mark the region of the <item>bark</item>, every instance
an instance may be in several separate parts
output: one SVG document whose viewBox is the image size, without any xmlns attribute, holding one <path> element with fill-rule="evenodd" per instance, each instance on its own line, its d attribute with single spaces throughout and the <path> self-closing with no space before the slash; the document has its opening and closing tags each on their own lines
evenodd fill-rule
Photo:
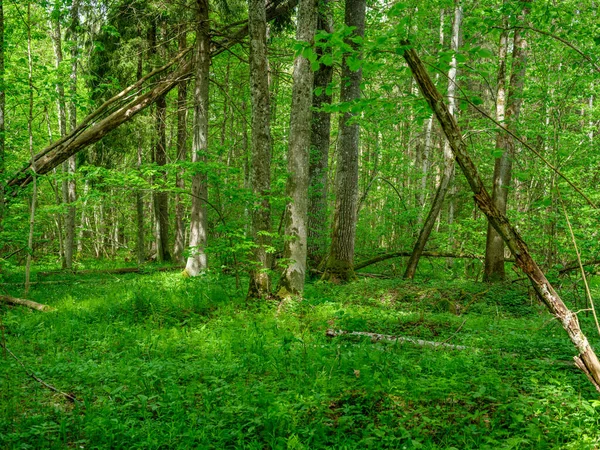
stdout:
<svg viewBox="0 0 600 450">
<path fill-rule="evenodd" d="M 75 228 L 76 210 L 75 203 L 77 198 L 75 174 L 76 168 L 76 158 L 74 154 L 64 163 L 63 168 L 67 174 L 67 178 L 63 185 L 63 200 L 67 207 L 65 219 L 65 230 L 64 253 L 65 264 L 66 268 L 72 268 L 75 239 Z M 79 0 L 73 0 L 71 8 L 71 21 L 70 30 L 71 44 L 71 68 L 69 88 L 70 98 L 68 105 L 69 121 L 70 131 L 77 129 L 77 108 L 76 104 L 77 88 L 78 41 L 77 38 L 77 30 L 79 23 Z"/>
<path fill-rule="evenodd" d="M 424 223 L 414 247 L 413 252 L 408 262 L 404 277 L 406 279 L 413 279 L 415 275 L 419 260 L 442 208 L 444 200 L 449 188 L 454 172 L 454 158 L 448 141 L 444 141 L 444 164 L 439 184 L 429 213 Z M 463 13 L 460 1 L 457 1 L 455 6 L 451 40 L 451 49 L 454 53 L 450 64 L 450 68 L 448 74 L 448 91 L 447 96 L 450 114 L 454 115 L 456 110 L 456 90 L 457 66 L 456 53 L 460 46 L 460 38 Z"/>
<path fill-rule="evenodd" d="M 182 193 L 185 189 L 184 170 L 178 169 L 176 175 L 176 184 L 177 192 L 175 196 L 175 238 L 173 254 L 175 261 L 184 262 L 183 252 L 185 243 L 184 231 L 184 207 L 182 199 Z M 183 79 L 178 86 L 177 111 L 177 160 L 180 164 L 185 161 L 187 157 L 187 147 L 186 143 L 187 139 L 187 79 Z M 180 26 L 179 33 L 179 50 L 182 51 L 186 47 L 187 35 L 184 26 Z"/>
<path fill-rule="evenodd" d="M 423 94 L 436 116 L 450 144 L 457 161 L 474 194 L 475 201 L 480 210 L 484 213 L 494 228 L 502 237 L 514 256 L 517 265 L 529 278 L 533 287 L 548 309 L 560 322 L 579 353 L 574 359 L 576 365 L 581 369 L 596 388 L 600 392 L 600 362 L 582 331 L 580 327 L 577 315 L 568 309 L 531 256 L 527 246 L 515 228 L 509 221 L 505 214 L 498 209 L 486 189 L 473 162 L 467 152 L 466 142 L 462 139 L 462 133 L 430 78 L 425 68 L 414 50 L 410 46 L 408 41 L 402 43 L 406 47 L 403 55 L 420 87 Z"/>
<path fill-rule="evenodd" d="M 30 159 L 33 181 L 33 188 L 30 209 L 28 245 L 28 253 L 26 262 L 25 277 L 25 284 L 24 291 L 26 296 L 29 292 L 30 274 L 32 259 L 35 218 L 37 199 L 37 177 L 33 144 L 33 97 L 34 93 L 33 76 L 33 62 L 31 42 L 31 2 L 27 3 L 27 46 L 28 68 L 28 91 L 29 105 L 27 125 L 28 130 Z"/>
<path fill-rule="evenodd" d="M 307 222 L 309 175 L 309 154 L 311 139 L 311 112 L 314 76 L 310 61 L 302 55 L 297 55 L 294 64 L 292 100 L 290 116 L 290 125 L 288 155 L 288 176 L 286 190 L 286 195 L 290 200 L 287 204 L 287 215 L 285 230 L 284 257 L 287 265 L 282 274 L 278 291 L 278 297 L 284 298 L 294 295 L 301 295 L 303 291 L 306 272 L 307 250 Z M 316 15 L 315 0 L 300 0 L 298 9 L 296 42 L 313 47 L 316 28 Z"/>
<path fill-rule="evenodd" d="M 44 312 L 45 311 L 49 311 L 53 309 L 50 306 L 42 304 L 29 300 L 18 298 L 2 295 L 0 295 L 0 302 L 2 302 L 28 307 L 28 308 Z"/>
<path fill-rule="evenodd" d="M 209 117 L 209 86 L 210 56 L 210 36 L 209 5 L 207 0 L 197 0 L 197 31 L 195 57 L 196 64 L 194 98 L 194 117 L 192 159 L 195 169 L 192 179 L 192 207 L 190 221 L 190 232 L 189 247 L 190 253 L 186 265 L 186 273 L 190 276 L 196 276 L 207 268 L 207 259 L 204 249 L 206 245 L 207 233 L 207 212 L 204 200 L 208 194 L 205 166 L 208 147 Z"/>
<path fill-rule="evenodd" d="M 313 107 L 309 167 L 308 216 L 308 237 L 307 258 L 309 263 L 316 267 L 319 265 L 326 253 L 326 229 L 328 182 L 328 164 L 331 128 L 331 113 L 319 111 L 323 106 L 332 102 L 332 94 L 328 87 L 332 80 L 333 72 L 333 65 L 321 65 L 314 75 Z M 329 33 L 333 32 L 331 7 L 328 0 L 321 0 L 318 13 L 317 30 Z M 323 54 L 323 48 L 317 48 L 320 58 Z"/>
<path fill-rule="evenodd" d="M 157 257 L 158 261 L 170 261 L 171 257 L 169 249 L 169 225 L 168 202 L 168 193 L 163 190 L 166 185 L 167 175 L 164 169 L 158 176 L 159 180 L 159 190 L 154 193 L 154 205 L 156 232 Z M 166 141 L 166 111 L 167 107 L 165 94 L 156 99 L 156 143 L 154 157 L 154 161 L 159 168 L 165 166 L 167 162 Z"/>
<path fill-rule="evenodd" d="M 269 90 L 268 82 L 269 74 L 267 54 L 265 0 L 249 0 L 249 16 L 250 60 L 250 83 L 252 114 L 251 123 L 251 157 L 250 180 L 254 197 L 254 204 L 251 212 L 252 232 L 255 246 L 253 250 L 253 265 L 250 275 L 248 298 L 262 298 L 270 295 L 270 277 L 267 271 L 269 267 L 269 256 L 267 252 L 270 244 L 271 218 L 270 193 L 271 148 Z"/>
<path fill-rule="evenodd" d="M 2 231 L 2 227 L 5 205 L 5 185 L 4 181 L 5 173 L 5 86 L 5 57 L 4 20 L 3 0 L 0 0 L 0 231 Z"/>
<path fill-rule="evenodd" d="M 515 124 L 518 120 L 521 106 L 527 59 L 527 44 L 523 35 L 524 30 L 517 28 L 514 32 L 511 76 L 509 83 L 507 103 L 504 112 L 504 93 L 506 49 L 506 44 L 501 41 L 500 46 L 500 61 L 498 77 L 497 108 L 497 121 L 506 126 L 509 131 L 516 133 Z M 511 135 L 499 131 L 496 142 L 496 148 L 502 152 L 502 156 L 495 160 L 492 197 L 494 204 L 502 213 L 506 214 L 508 193 L 512 175 L 512 162 L 515 157 L 515 140 Z M 506 277 L 504 263 L 504 241 L 491 225 L 488 225 L 486 244 L 486 257 L 484 265 L 484 281 L 492 282 L 503 281 Z M 527 14 L 530 6 L 526 6 L 523 11 L 523 15 Z"/>
<path fill-rule="evenodd" d="M 326 263 L 323 279 L 338 282 L 346 282 L 355 278 L 353 266 L 357 214 L 358 188 L 358 173 L 359 125 L 356 120 L 357 115 L 348 110 L 341 117 L 339 127 L 339 138 L 336 177 L 335 183 L 336 197 L 333 224 L 331 248 Z M 347 0 L 345 8 L 345 24 L 350 27 L 354 27 L 351 35 L 346 39 L 346 43 L 353 48 L 356 58 L 362 59 L 359 45 L 355 40 L 361 40 L 364 35 L 366 6 L 365 0 Z M 348 64 L 348 55 L 344 55 L 342 63 L 342 76 L 340 100 L 347 103 L 359 101 L 360 97 L 360 85 L 362 78 L 362 68 L 352 72 Z"/>
<path fill-rule="evenodd" d="M 71 156 L 97 141 L 121 125 L 152 104 L 162 95 L 167 93 L 189 75 L 192 69 L 192 63 L 183 59 L 192 49 L 188 48 L 163 66 L 154 70 L 107 101 L 82 121 L 75 130 L 35 155 L 35 163 L 40 175 L 46 174 Z M 212 57 L 222 53 L 232 46 L 236 44 L 248 34 L 248 28 L 244 25 L 240 30 L 230 37 L 219 41 L 213 41 Z M 7 187 L 11 189 L 13 196 L 18 189 L 24 187 L 32 182 L 31 169 L 31 164 L 27 164 L 7 182 Z M 271 20 L 287 13 L 296 6 L 298 0 L 289 0 L 280 4 L 270 6 L 267 11 L 267 19 Z M 123 104 L 129 94 L 142 88 L 147 81 L 171 68 L 179 64 L 179 68 L 162 79 L 156 81 L 152 84 L 153 88 L 146 93 L 137 95 L 132 99 Z"/>
<path fill-rule="evenodd" d="M 66 105 L 64 84 L 61 80 L 60 67 L 63 61 L 62 40 L 62 35 L 60 23 L 60 18 L 57 16 L 51 19 L 49 24 L 50 32 L 55 58 L 55 66 L 58 80 L 55 86 L 55 90 L 57 95 L 56 101 L 58 122 L 59 134 L 61 138 L 65 137 L 67 133 Z M 67 215 L 60 213 L 61 217 L 59 221 L 60 226 L 58 230 L 60 246 L 59 244 L 59 251 L 62 267 L 66 269 L 67 265 L 64 243 L 63 226 Z M 57 206 L 67 202 L 68 190 L 66 177 L 62 179 L 61 190 L 62 195 L 57 200 Z M 65 161 L 62 168 L 65 175 L 68 171 L 68 166 Z M 56 15 L 58 11 L 53 11 L 52 14 Z"/>
</svg>

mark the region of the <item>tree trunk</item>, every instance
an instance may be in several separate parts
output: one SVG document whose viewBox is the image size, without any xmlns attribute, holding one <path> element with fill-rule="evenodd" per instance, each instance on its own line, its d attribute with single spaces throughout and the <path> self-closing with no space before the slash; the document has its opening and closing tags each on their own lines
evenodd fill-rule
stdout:
<svg viewBox="0 0 600 450">
<path fill-rule="evenodd" d="M 167 175 L 163 168 L 163 172 L 154 179 L 159 178 L 159 188 L 154 194 L 154 202 L 156 233 L 157 257 L 157 261 L 170 261 L 171 257 L 169 250 L 169 226 L 168 203 L 168 193 L 164 191 L 166 185 Z M 156 101 L 156 109 L 155 113 L 156 127 L 156 141 L 154 157 L 154 161 L 159 168 L 165 166 L 167 162 L 166 141 L 166 111 L 167 107 L 166 98 L 163 94 Z"/>
<path fill-rule="evenodd" d="M 408 262 L 404 277 L 406 279 L 413 279 L 415 275 L 417 266 L 420 258 L 443 205 L 444 199 L 449 188 L 454 172 L 454 158 L 447 139 L 444 143 L 444 164 L 439 184 L 429 213 L 425 221 Z M 456 90 L 457 66 L 456 53 L 460 46 L 460 37 L 463 14 L 462 7 L 459 0 L 457 0 L 455 4 L 451 41 L 451 48 L 453 54 L 448 75 L 448 91 L 447 96 L 450 114 L 454 116 L 456 109 Z"/>
<path fill-rule="evenodd" d="M 432 82 L 425 68 L 408 41 L 401 43 L 405 48 L 403 55 L 409 65 L 414 77 L 421 87 L 421 91 L 435 114 L 450 144 L 457 161 L 473 192 L 475 201 L 482 212 L 487 216 L 488 220 L 503 239 L 515 257 L 516 264 L 529 278 L 535 290 L 550 312 L 559 320 L 572 342 L 580 354 L 574 357 L 575 364 L 585 373 L 596 389 L 600 391 L 600 362 L 580 328 L 577 315 L 568 309 L 531 256 L 525 243 L 517 231 L 510 223 L 507 217 L 495 206 L 480 177 L 476 168 L 466 150 L 467 148 L 461 132 L 439 93 Z"/>
<path fill-rule="evenodd" d="M 185 272 L 190 276 L 196 276 L 207 267 L 207 259 L 205 251 L 207 236 L 207 214 L 205 202 L 208 194 L 206 170 L 205 166 L 208 147 L 209 117 L 209 82 L 210 60 L 210 29 L 208 0 L 197 0 L 197 29 L 195 57 L 196 70 L 195 75 L 194 104 L 194 116 L 192 160 L 195 166 L 192 181 L 192 208 L 190 220 L 190 235 L 189 244 L 190 255 L 187 260 Z"/>
<path fill-rule="evenodd" d="M 183 252 L 185 243 L 184 231 L 184 207 L 182 199 L 183 192 L 185 188 L 184 169 L 178 169 L 176 175 L 176 184 L 177 192 L 175 196 L 175 238 L 173 254 L 175 262 L 184 262 Z M 185 161 L 187 157 L 187 147 L 186 143 L 187 139 L 187 78 L 180 82 L 178 87 L 177 110 L 177 160 L 180 164 Z M 186 45 L 187 35 L 185 29 L 182 25 L 179 30 L 179 51 L 183 51 Z"/>
<path fill-rule="evenodd" d="M 523 30 L 516 28 L 514 34 L 511 77 L 509 83 L 507 104 L 506 111 L 504 111 L 504 97 L 503 86 L 505 82 L 505 68 L 502 61 L 502 56 L 506 57 L 506 53 L 502 54 L 503 43 L 500 44 L 500 63 L 498 77 L 497 120 L 501 123 L 506 122 L 507 129 L 514 133 L 515 125 L 519 117 L 524 83 L 527 58 L 527 44 L 522 34 Z M 496 146 L 498 150 L 502 152 L 502 156 L 495 159 L 492 197 L 495 207 L 504 214 L 506 213 L 508 192 L 512 175 L 512 161 L 515 156 L 515 143 L 513 137 L 500 130 L 497 135 Z M 492 226 L 488 225 L 486 245 L 486 257 L 484 265 L 484 281 L 493 282 L 502 281 L 506 278 L 504 263 L 504 241 Z M 529 4 L 523 10 L 523 17 L 529 12 Z"/>
<path fill-rule="evenodd" d="M 5 191 L 4 179 L 5 175 L 5 104 L 5 57 L 4 20 L 3 0 L 0 0 L 0 231 L 2 231 L 2 227 L 5 207 L 4 203 Z"/>
<path fill-rule="evenodd" d="M 287 215 L 285 231 L 284 256 L 287 265 L 281 277 L 278 292 L 279 298 L 285 298 L 291 295 L 301 295 L 303 291 L 306 271 L 307 247 L 307 216 L 309 176 L 309 154 L 311 139 L 311 112 L 314 76 L 310 61 L 302 55 L 297 55 L 294 64 L 292 100 L 290 115 L 290 125 L 288 155 L 288 176 L 286 190 L 286 196 L 291 199 L 287 204 Z M 313 46 L 316 27 L 316 15 L 315 0 L 300 0 L 298 9 L 296 41 L 300 44 Z"/>
<path fill-rule="evenodd" d="M 359 125 L 356 121 L 357 115 L 348 110 L 341 117 L 339 127 L 339 136 L 337 166 L 335 185 L 336 191 L 336 198 L 333 222 L 332 239 L 330 251 L 325 267 L 323 279 L 338 282 L 350 281 L 355 278 L 353 265 L 357 212 L 358 188 L 358 173 Z M 348 63 L 348 57 L 362 59 L 360 46 L 356 41 L 361 41 L 364 35 L 366 6 L 366 0 L 346 0 L 345 9 L 345 24 L 349 27 L 353 27 L 352 33 L 346 40 L 346 44 L 353 48 L 355 55 L 344 55 L 342 63 L 342 71 L 340 100 L 347 103 L 359 101 L 360 97 L 360 86 L 362 78 L 362 67 L 355 71 L 351 70 Z"/>
<path fill-rule="evenodd" d="M 32 259 L 36 208 L 37 198 L 37 176 L 35 162 L 35 157 L 33 143 L 33 99 L 34 95 L 33 72 L 33 61 L 31 41 L 31 2 L 27 3 L 27 45 L 28 67 L 28 93 L 29 103 L 27 127 L 28 128 L 29 146 L 31 167 L 33 180 L 33 191 L 31 200 L 29 225 L 28 246 L 28 253 L 26 262 L 25 277 L 25 281 L 24 294 L 28 295 L 30 284 L 30 275 Z"/>
<path fill-rule="evenodd" d="M 62 33 L 60 23 L 60 18 L 57 10 L 50 13 L 55 16 L 49 20 L 49 26 L 55 59 L 55 67 L 57 74 L 57 81 L 55 87 L 57 96 L 56 100 L 58 123 L 60 138 L 64 138 L 67 133 L 67 127 L 65 89 L 60 74 L 60 67 L 63 61 L 62 40 Z M 61 264 L 63 268 L 67 268 L 66 255 L 64 249 L 64 239 L 63 228 L 62 225 L 58 231 L 60 244 L 59 249 Z M 68 199 L 68 187 L 66 178 L 63 178 L 61 186 L 62 198 L 58 200 L 57 205 L 65 204 Z M 68 166 L 66 162 L 63 163 L 63 174 L 68 174 Z M 60 213 L 62 217 L 59 222 L 63 225 L 66 218 L 67 214 Z M 58 4 L 54 6 L 58 9 Z"/>
<path fill-rule="evenodd" d="M 333 65 L 320 64 L 319 68 L 314 75 L 313 108 L 309 166 L 308 217 L 308 237 L 307 258 L 309 263 L 316 267 L 320 264 L 326 253 L 326 231 L 328 180 L 328 165 L 331 124 L 331 113 L 319 111 L 325 104 L 330 104 L 332 100 L 332 94 L 329 85 L 332 81 L 333 71 Z M 328 0 L 320 0 L 318 7 L 317 29 L 329 33 L 333 32 L 331 7 Z M 318 48 L 317 52 L 321 58 L 324 49 Z"/>
<path fill-rule="evenodd" d="M 269 88 L 268 81 L 269 75 L 267 53 L 265 0 L 249 0 L 249 17 L 250 61 L 250 83 L 252 112 L 251 125 L 251 157 L 250 180 L 254 196 L 254 204 L 251 212 L 252 222 L 252 232 L 255 246 L 253 250 L 253 265 L 250 275 L 248 298 L 262 298 L 270 295 L 270 277 L 267 271 L 269 267 L 268 249 L 270 245 L 271 215 L 270 194 L 271 148 L 270 123 Z"/>
<path fill-rule="evenodd" d="M 65 220 L 65 236 L 64 249 L 65 265 L 68 270 L 72 268 L 75 239 L 75 228 L 76 210 L 75 203 L 77 198 L 75 174 L 76 168 L 76 158 L 73 154 L 64 164 L 64 169 L 67 174 L 67 178 L 63 186 L 63 201 L 67 206 L 67 210 Z M 77 30 L 79 23 L 79 0 L 73 0 L 71 8 L 71 23 L 70 30 L 71 44 L 71 69 L 69 90 L 70 92 L 70 99 L 68 104 L 69 122 L 71 132 L 77 128 L 77 105 L 76 101 L 77 91 L 78 38 L 77 37 Z"/>
</svg>

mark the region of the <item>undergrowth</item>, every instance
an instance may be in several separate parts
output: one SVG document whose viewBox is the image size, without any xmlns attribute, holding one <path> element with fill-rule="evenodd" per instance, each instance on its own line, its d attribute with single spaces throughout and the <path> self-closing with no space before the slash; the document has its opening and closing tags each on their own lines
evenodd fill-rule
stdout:
<svg viewBox="0 0 600 450">
<path fill-rule="evenodd" d="M 111 448 L 173 449 L 178 448 L 302 449 L 323 448 L 348 449 L 380 448 L 403 449 L 598 448 L 600 431 L 598 395 L 571 362 L 574 351 L 559 325 L 523 287 L 452 281 L 408 283 L 397 280 L 361 280 L 346 286 L 317 283 L 308 285 L 304 301 L 279 305 L 273 302 L 247 303 L 229 279 L 209 275 L 195 279 L 182 278 L 177 272 L 70 278 L 67 284 L 36 285 L 31 298 L 57 308 L 45 313 L 0 305 L 5 344 L 36 376 L 81 400 L 74 403 L 34 381 L 8 353 L 0 354 L 0 448 L 16 449 Z M 330 337 L 327 330 L 375 333 L 464 346 L 464 349 L 430 347 L 392 339 L 374 341 L 368 336 L 344 334 Z M 591 321 L 583 313 L 579 316 L 589 331 Z"/>
</svg>

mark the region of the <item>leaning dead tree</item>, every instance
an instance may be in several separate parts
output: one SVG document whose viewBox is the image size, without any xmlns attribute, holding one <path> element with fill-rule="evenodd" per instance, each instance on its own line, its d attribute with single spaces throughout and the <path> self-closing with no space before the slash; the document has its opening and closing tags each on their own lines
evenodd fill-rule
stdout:
<svg viewBox="0 0 600 450">
<path fill-rule="evenodd" d="M 177 86 L 179 82 L 190 75 L 193 63 L 186 58 L 192 49 L 188 47 L 165 65 L 156 69 L 108 100 L 81 122 L 72 132 L 48 146 L 34 157 L 34 162 L 37 176 L 46 174 L 70 157 L 99 140 L 149 106 L 162 96 Z M 237 28 L 235 32 L 230 32 L 229 36 L 212 42 L 212 57 L 224 52 L 244 39 L 248 33 L 247 22 L 243 21 L 227 27 L 227 31 Z M 8 181 L 7 191 L 14 194 L 32 181 L 32 168 L 30 162 Z M 272 20 L 277 17 L 287 14 L 297 5 L 298 0 L 270 1 L 267 10 L 267 20 Z M 153 80 L 158 76 L 174 68 L 169 74 L 158 80 Z M 147 82 L 153 79 L 150 88 Z"/>
<path fill-rule="evenodd" d="M 560 322 L 579 353 L 574 359 L 575 363 L 586 375 L 600 393 L 600 362 L 580 327 L 577 315 L 568 309 L 532 257 L 525 242 L 509 221 L 506 215 L 500 212 L 493 203 L 490 195 L 486 189 L 472 160 L 467 152 L 467 147 L 460 130 L 454 118 L 449 112 L 443 98 L 436 88 L 417 54 L 408 41 L 401 42 L 405 48 L 403 54 L 423 95 L 432 109 L 451 147 L 455 157 L 474 194 L 474 199 L 478 207 L 486 216 L 489 222 L 502 238 L 514 256 L 516 264 L 529 278 L 533 287 L 548 309 Z"/>
</svg>

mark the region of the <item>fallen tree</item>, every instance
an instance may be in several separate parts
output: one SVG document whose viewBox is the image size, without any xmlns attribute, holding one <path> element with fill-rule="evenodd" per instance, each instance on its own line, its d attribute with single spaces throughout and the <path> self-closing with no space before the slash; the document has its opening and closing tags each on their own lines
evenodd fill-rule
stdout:
<svg viewBox="0 0 600 450">
<path fill-rule="evenodd" d="M 393 252 L 379 255 L 368 260 L 358 263 L 354 266 L 354 270 L 358 270 L 376 263 L 390 259 L 400 257 L 410 257 L 413 252 L 403 251 Z M 483 256 L 471 254 L 467 254 L 444 252 L 422 252 L 421 257 L 445 258 L 468 259 L 473 259 L 484 260 Z M 514 259 L 508 258 L 504 260 L 510 262 L 514 262 Z"/>
<path fill-rule="evenodd" d="M 179 54 L 165 65 L 151 72 L 102 104 L 99 108 L 89 115 L 69 134 L 48 146 L 34 156 L 36 175 L 44 175 L 78 152 L 96 142 L 152 104 L 159 98 L 177 86 L 181 80 L 189 76 L 193 67 L 191 62 L 185 59 L 192 48 L 188 48 Z M 242 26 L 239 30 L 228 37 L 213 41 L 212 57 L 222 53 L 241 41 L 248 33 L 247 22 L 241 22 L 235 25 Z M 32 168 L 30 162 L 17 173 L 7 183 L 7 191 L 11 191 L 13 195 L 32 181 Z M 290 12 L 296 5 L 298 0 L 288 0 L 282 2 L 272 1 L 268 7 L 267 12 L 267 19 L 272 20 Z M 145 93 L 141 93 L 145 82 L 175 66 L 179 67 L 164 78 L 153 83 L 153 87 Z M 130 99 L 130 94 L 135 96 Z"/>
<path fill-rule="evenodd" d="M 496 208 L 480 177 L 476 167 L 467 152 L 467 147 L 460 130 L 454 118 L 449 112 L 443 98 L 436 88 L 415 50 L 408 41 L 402 41 L 403 56 L 407 62 L 421 91 L 434 113 L 451 147 L 456 160 L 469 184 L 474 195 L 474 199 L 478 207 L 486 216 L 489 222 L 503 239 L 514 256 L 516 264 L 527 276 L 538 295 L 551 313 L 559 320 L 579 354 L 573 358 L 577 367 L 584 373 L 600 393 L 600 361 L 580 327 L 577 315 L 568 309 L 530 254 L 527 245 L 505 215 Z"/>
<path fill-rule="evenodd" d="M 182 264 L 177 266 L 161 267 L 154 268 L 150 267 L 132 267 L 112 269 L 101 269 L 97 270 L 93 269 L 88 270 L 60 271 L 54 271 L 38 272 L 37 277 L 45 277 L 57 275 L 66 275 L 64 274 L 73 275 L 108 274 L 117 274 L 162 272 L 181 270 L 185 268 Z"/>
<path fill-rule="evenodd" d="M 53 309 L 50 306 L 42 304 L 29 300 L 2 295 L 0 295 L 0 301 L 3 302 L 27 307 L 36 310 L 44 312 L 45 311 L 49 311 Z"/>
</svg>

